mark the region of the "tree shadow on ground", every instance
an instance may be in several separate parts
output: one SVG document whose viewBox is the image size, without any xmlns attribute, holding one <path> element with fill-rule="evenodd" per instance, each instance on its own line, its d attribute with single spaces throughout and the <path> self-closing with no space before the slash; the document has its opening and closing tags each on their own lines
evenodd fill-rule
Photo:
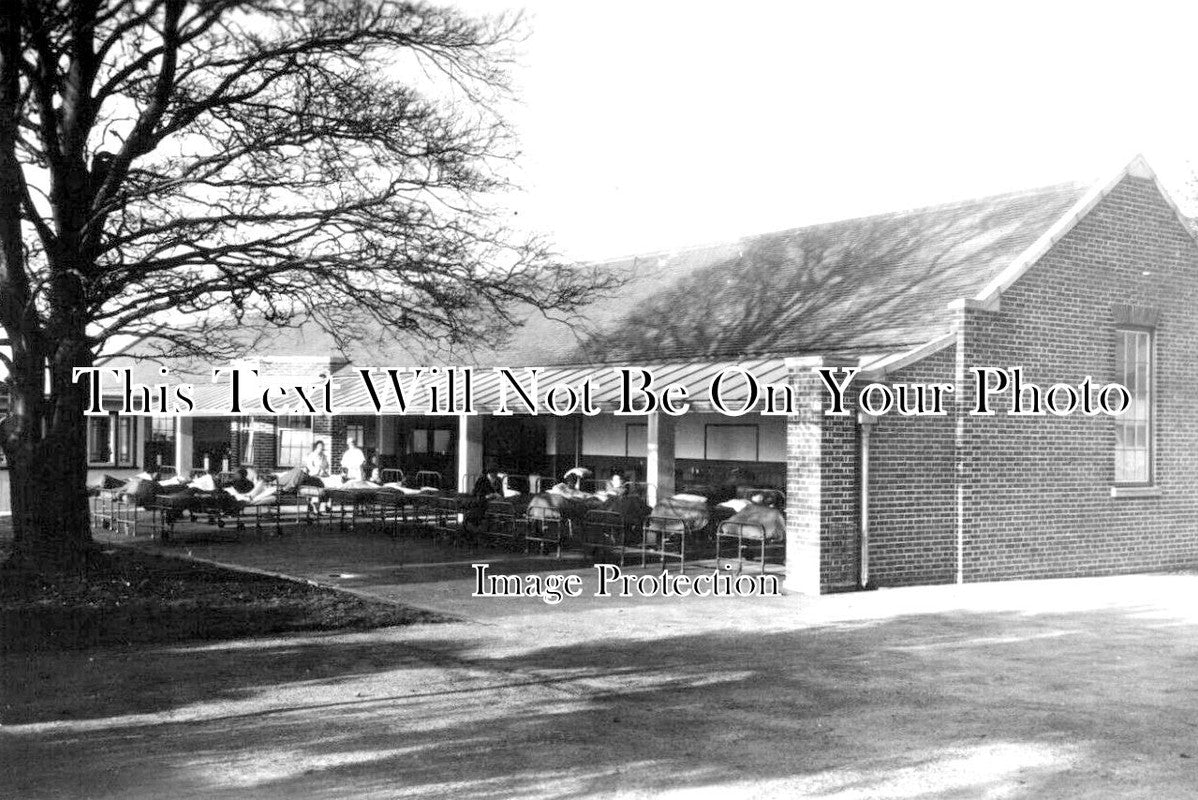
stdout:
<svg viewBox="0 0 1198 800">
<path fill-rule="evenodd" d="M 737 631 L 636 640 L 620 636 L 524 650 L 505 657 L 479 657 L 468 639 L 380 641 L 373 637 L 305 637 L 297 644 L 141 650 L 108 681 L 60 688 L 74 712 L 66 717 L 27 688 L 9 704 L 7 722 L 57 721 L 12 731 L 6 744 L 9 786 L 32 798 L 89 775 L 90 796 L 150 796 L 168 786 L 173 796 L 335 797 L 452 796 L 465 799 L 528 796 L 581 797 L 622 792 L 652 794 L 685 789 L 816 797 L 1083 796 L 1153 790 L 1154 796 L 1178 796 L 1195 777 L 1191 710 L 1198 705 L 1198 691 L 1188 677 L 1198 645 L 1192 622 L 1151 618 L 1147 608 L 1032 615 L 1006 611 L 928 614 L 797 630 Z M 160 691 L 152 680 L 173 673 L 179 687 Z M 173 708 L 173 718 L 120 716 Z"/>
</svg>

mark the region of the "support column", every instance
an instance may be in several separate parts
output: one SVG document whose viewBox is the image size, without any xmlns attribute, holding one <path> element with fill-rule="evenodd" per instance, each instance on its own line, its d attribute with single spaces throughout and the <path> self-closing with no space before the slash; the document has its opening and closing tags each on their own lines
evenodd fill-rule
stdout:
<svg viewBox="0 0 1198 800">
<path fill-rule="evenodd" d="M 822 436 L 823 432 L 822 383 L 816 370 L 823 364 L 820 358 L 787 359 L 790 384 L 795 393 L 794 413 L 787 417 L 787 474 L 785 587 L 787 591 L 808 594 L 819 594 L 821 589 Z"/>
<path fill-rule="evenodd" d="M 483 416 L 479 414 L 471 415 L 459 414 L 457 459 L 458 465 L 458 490 L 463 493 L 472 491 L 472 476 L 476 477 L 482 473 L 483 467 Z"/>
<path fill-rule="evenodd" d="M 656 506 L 659 498 L 668 497 L 675 493 L 675 417 L 658 412 L 648 415 L 647 432 L 647 464 L 648 502 L 650 506 Z"/>
<path fill-rule="evenodd" d="M 558 427 L 558 419 L 555 415 L 545 418 L 545 448 L 549 474 L 546 478 L 550 486 L 562 472 L 559 468 L 557 435 Z M 537 487 L 532 487 L 532 491 L 537 491 Z"/>
<path fill-rule="evenodd" d="M 377 434 L 377 452 L 381 455 L 392 456 L 397 453 L 397 444 L 398 418 L 393 415 L 383 415 L 378 417 Z"/>
<path fill-rule="evenodd" d="M 565 471 L 581 465 L 582 437 L 581 417 L 560 417 L 554 416 L 546 418 L 546 453 L 550 467 L 550 485 L 560 480 Z"/>
<path fill-rule="evenodd" d="M 144 472 L 155 472 L 159 468 L 156 460 L 152 463 L 146 456 L 146 445 L 148 440 L 152 417 L 148 416 L 135 416 L 132 423 L 134 427 L 133 460 Z"/>
<path fill-rule="evenodd" d="M 177 474 L 184 477 L 190 476 L 193 465 L 194 452 L 193 445 L 193 418 L 189 416 L 177 416 L 175 430 L 175 465 Z"/>
</svg>

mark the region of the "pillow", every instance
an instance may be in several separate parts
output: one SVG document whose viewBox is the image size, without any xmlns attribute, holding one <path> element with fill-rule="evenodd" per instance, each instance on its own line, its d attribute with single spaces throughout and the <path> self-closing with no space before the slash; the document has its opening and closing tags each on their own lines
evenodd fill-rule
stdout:
<svg viewBox="0 0 1198 800">
<path fill-rule="evenodd" d="M 672 496 L 672 499 L 684 503 L 707 504 L 707 497 L 695 494 L 681 493 Z"/>
<path fill-rule="evenodd" d="M 334 488 L 341 486 L 344 481 L 342 476 L 337 475 L 335 476 L 329 476 L 321 478 L 320 479 L 325 487 Z"/>
<path fill-rule="evenodd" d="M 189 486 L 198 490 L 211 492 L 217 489 L 215 478 L 210 474 L 205 474 L 190 482 Z"/>
<path fill-rule="evenodd" d="M 751 504 L 748 499 L 740 498 L 736 498 L 719 504 L 719 506 L 733 510 L 735 512 L 739 512 Z"/>
</svg>

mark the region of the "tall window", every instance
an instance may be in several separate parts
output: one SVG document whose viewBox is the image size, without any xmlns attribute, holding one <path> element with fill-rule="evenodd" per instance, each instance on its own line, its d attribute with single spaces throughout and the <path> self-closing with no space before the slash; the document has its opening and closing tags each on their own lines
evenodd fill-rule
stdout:
<svg viewBox="0 0 1198 800">
<path fill-rule="evenodd" d="M 364 447 L 365 443 L 365 426 L 361 424 L 346 424 L 346 439 L 353 439 L 354 443 L 360 448 Z"/>
<path fill-rule="evenodd" d="M 410 431 L 407 453 L 416 454 L 436 454 L 441 455 L 448 454 L 452 445 L 452 431 L 447 429 L 414 429 Z"/>
<path fill-rule="evenodd" d="M 293 467 L 303 464 L 306 456 L 311 449 L 313 443 L 312 420 L 311 416 L 281 416 L 276 418 L 278 451 L 277 467 Z"/>
<path fill-rule="evenodd" d="M 156 442 L 169 443 L 173 444 L 175 436 L 175 417 L 171 416 L 157 415 L 151 417 L 151 428 L 149 434 L 150 440 Z"/>
<path fill-rule="evenodd" d="M 133 466 L 135 462 L 136 434 L 136 421 L 135 417 L 122 416 L 117 418 L 116 455 L 116 462 L 118 466 Z"/>
<path fill-rule="evenodd" d="M 1140 329 L 1125 329 L 1116 331 L 1116 380 L 1126 387 L 1131 396 L 1130 406 L 1123 414 L 1115 418 L 1115 482 L 1120 483 L 1150 483 L 1152 479 L 1152 373 L 1152 331 Z"/>
<path fill-rule="evenodd" d="M 254 451 L 257 444 L 257 438 L 255 434 L 255 421 L 249 417 L 236 417 L 232 423 L 237 442 L 237 452 L 239 456 L 241 465 L 249 466 L 254 464 Z M 230 463 L 230 468 L 234 469 L 239 465 Z"/>
<path fill-rule="evenodd" d="M 153 469 L 165 465 L 170 466 L 175 464 L 175 430 L 176 420 L 174 416 L 156 415 L 150 418 L 144 448 L 143 462 L 147 470 Z"/>
<path fill-rule="evenodd" d="M 95 463 L 108 463 L 112 460 L 111 445 L 111 416 L 89 416 L 87 420 L 88 442 L 88 461 Z"/>
</svg>

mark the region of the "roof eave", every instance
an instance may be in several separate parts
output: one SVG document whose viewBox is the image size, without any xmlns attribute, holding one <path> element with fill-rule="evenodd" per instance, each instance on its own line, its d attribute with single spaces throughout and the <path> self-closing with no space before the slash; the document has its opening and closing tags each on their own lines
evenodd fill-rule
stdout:
<svg viewBox="0 0 1198 800">
<path fill-rule="evenodd" d="M 1142 155 L 1137 155 L 1109 180 L 1095 184 L 1059 219 L 1008 266 L 971 299 L 973 303 L 989 308 L 997 308 L 1001 295 L 1046 254 L 1128 176 L 1150 179 L 1157 191 L 1174 212 L 1181 226 L 1191 238 L 1198 242 L 1198 236 L 1188 223 L 1187 219 L 1169 193 L 1164 189 L 1155 173 Z"/>
</svg>

